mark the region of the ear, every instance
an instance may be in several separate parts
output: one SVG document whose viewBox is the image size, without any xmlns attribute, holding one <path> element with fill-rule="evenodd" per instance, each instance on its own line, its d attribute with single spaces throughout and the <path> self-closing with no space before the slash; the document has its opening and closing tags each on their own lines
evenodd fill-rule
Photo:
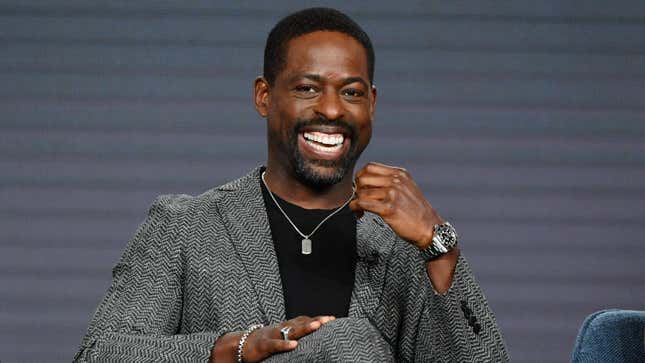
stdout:
<svg viewBox="0 0 645 363">
<path fill-rule="evenodd" d="M 269 105 L 270 99 L 270 87 L 268 81 L 262 76 L 258 76 L 254 82 L 254 102 L 256 110 L 262 117 L 266 118 L 268 114 Z"/>
<path fill-rule="evenodd" d="M 377 94 L 377 89 L 376 87 L 373 83 L 370 88 L 370 92 L 371 96 L 369 102 L 369 107 L 370 117 L 373 119 L 376 106 Z"/>
</svg>

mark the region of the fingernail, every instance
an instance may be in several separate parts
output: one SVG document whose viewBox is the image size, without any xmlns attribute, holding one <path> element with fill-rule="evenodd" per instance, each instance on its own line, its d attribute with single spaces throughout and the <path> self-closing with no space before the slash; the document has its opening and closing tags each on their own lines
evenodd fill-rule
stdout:
<svg viewBox="0 0 645 363">
<path fill-rule="evenodd" d="M 290 347 L 296 347 L 298 343 L 298 342 L 294 340 L 295 341 L 290 341 L 289 344 Z"/>
</svg>

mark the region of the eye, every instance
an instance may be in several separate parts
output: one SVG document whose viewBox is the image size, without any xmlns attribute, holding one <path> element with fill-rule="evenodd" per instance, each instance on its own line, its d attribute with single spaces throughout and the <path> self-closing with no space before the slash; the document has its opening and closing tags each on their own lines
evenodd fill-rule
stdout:
<svg viewBox="0 0 645 363">
<path fill-rule="evenodd" d="M 299 85 L 295 87 L 294 86 L 294 90 L 297 95 L 301 97 L 309 98 L 315 96 L 318 92 L 318 88 L 312 85 Z"/>
<path fill-rule="evenodd" d="M 365 93 L 362 91 L 357 89 L 349 88 L 344 90 L 343 90 L 342 94 L 347 97 L 350 98 L 358 98 L 363 97 Z"/>
</svg>

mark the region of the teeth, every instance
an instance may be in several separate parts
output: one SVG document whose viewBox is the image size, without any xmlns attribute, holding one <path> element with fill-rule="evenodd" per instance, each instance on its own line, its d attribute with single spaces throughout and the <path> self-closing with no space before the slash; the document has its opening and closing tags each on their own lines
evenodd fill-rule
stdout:
<svg viewBox="0 0 645 363">
<path fill-rule="evenodd" d="M 335 146 L 342 144 L 344 140 L 344 136 L 341 134 L 336 134 L 330 135 L 318 132 L 313 133 L 305 132 L 303 136 L 307 140 L 315 141 L 326 145 Z"/>
<path fill-rule="evenodd" d="M 323 146 L 319 144 L 309 140 L 306 140 L 307 144 L 308 144 L 313 148 L 317 150 L 326 152 L 338 150 L 338 149 L 342 148 L 342 144 L 338 144 L 333 146 Z"/>
</svg>

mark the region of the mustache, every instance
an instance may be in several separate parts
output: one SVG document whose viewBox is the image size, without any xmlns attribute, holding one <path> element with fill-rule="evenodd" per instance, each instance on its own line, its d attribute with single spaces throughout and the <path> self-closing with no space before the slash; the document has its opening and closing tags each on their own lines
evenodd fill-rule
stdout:
<svg viewBox="0 0 645 363">
<path fill-rule="evenodd" d="M 297 119 L 294 126 L 294 134 L 298 135 L 303 128 L 313 126 L 331 126 L 338 127 L 342 128 L 345 134 L 349 135 L 350 138 L 353 142 L 357 136 L 357 129 L 355 125 L 344 120 L 345 119 L 340 119 L 332 121 L 324 117 L 318 117 L 310 119 Z"/>
</svg>

